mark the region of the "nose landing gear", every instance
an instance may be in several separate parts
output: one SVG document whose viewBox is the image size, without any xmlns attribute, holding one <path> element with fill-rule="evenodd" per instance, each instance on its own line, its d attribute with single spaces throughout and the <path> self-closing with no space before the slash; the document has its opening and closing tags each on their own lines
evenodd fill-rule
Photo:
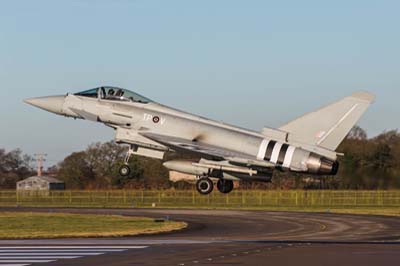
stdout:
<svg viewBox="0 0 400 266">
<path fill-rule="evenodd" d="M 131 170 L 129 166 L 127 165 L 122 165 L 119 170 L 119 174 L 124 177 L 129 176 L 129 175 L 131 172 Z"/>
<path fill-rule="evenodd" d="M 124 161 L 124 165 L 122 165 L 119 169 L 119 174 L 124 177 L 129 176 L 131 172 L 131 170 L 128 164 L 129 164 L 130 157 L 134 154 L 135 151 L 137 151 L 138 147 L 134 145 L 131 145 L 128 151 Z"/>
</svg>

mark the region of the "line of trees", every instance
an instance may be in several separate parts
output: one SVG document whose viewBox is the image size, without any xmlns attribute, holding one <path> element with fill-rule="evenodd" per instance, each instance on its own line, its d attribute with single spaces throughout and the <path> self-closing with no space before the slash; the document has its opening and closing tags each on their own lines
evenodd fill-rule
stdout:
<svg viewBox="0 0 400 266">
<path fill-rule="evenodd" d="M 315 178 L 310 176 L 277 171 L 274 175 L 273 182 L 269 184 L 246 182 L 240 184 L 242 188 L 249 189 L 314 189 L 318 188 L 333 189 L 400 189 L 400 133 L 396 130 L 385 132 L 376 137 L 368 139 L 365 130 L 355 126 L 338 150 L 346 155 L 340 159 L 341 168 L 338 175 L 334 177 Z M 84 151 L 73 153 L 57 165 L 48 169 L 48 174 L 64 181 L 68 189 L 154 189 L 185 188 L 192 186 L 184 183 L 171 184 L 168 172 L 159 160 L 133 156 L 130 161 L 132 172 L 129 177 L 119 177 L 118 170 L 123 163 L 126 152 L 126 147 L 118 145 L 113 142 L 106 143 L 96 143 L 91 145 Z M 10 151 L 0 150 L 0 188 L 4 189 L 15 188 L 15 183 L 24 178 L 33 175 L 32 158 L 23 154 L 21 150 Z"/>
<path fill-rule="evenodd" d="M 121 189 L 133 189 L 144 188 L 165 189 L 170 187 L 168 175 L 168 171 L 162 166 L 162 162 L 158 160 L 132 156 L 130 162 L 131 174 L 127 177 L 121 177 L 118 173 L 119 167 L 123 164 L 127 149 L 123 146 L 118 145 L 113 142 L 99 143 L 90 145 L 85 151 L 74 153 L 67 157 L 59 164 L 54 173 L 59 179 L 64 181 L 68 189 L 110 189 L 114 188 Z"/>
<path fill-rule="evenodd" d="M 0 149 L 0 188 L 5 189 L 14 189 L 16 186 L 16 182 L 30 176 L 34 173 L 32 166 L 33 158 L 30 156 L 25 154 L 20 150 L 18 149 L 7 152 L 3 149 Z"/>
<path fill-rule="evenodd" d="M 345 153 L 344 157 L 340 159 L 341 165 L 341 170 L 338 176 L 332 180 L 332 184 L 333 188 L 346 189 L 385 189 L 400 188 L 400 135 L 397 130 L 385 132 L 369 140 L 364 130 L 356 127 L 342 144 L 339 148 L 339 151 Z"/>
</svg>

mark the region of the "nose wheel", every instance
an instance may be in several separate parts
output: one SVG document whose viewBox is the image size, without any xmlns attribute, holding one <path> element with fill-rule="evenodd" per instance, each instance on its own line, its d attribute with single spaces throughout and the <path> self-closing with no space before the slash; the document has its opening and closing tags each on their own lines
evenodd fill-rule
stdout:
<svg viewBox="0 0 400 266">
<path fill-rule="evenodd" d="M 124 177 L 129 176 L 129 175 L 131 172 L 131 170 L 129 166 L 128 165 L 124 165 L 122 166 L 121 166 L 119 170 L 119 174 Z"/>
<path fill-rule="evenodd" d="M 196 186 L 196 188 L 199 193 L 203 195 L 207 195 L 211 193 L 213 191 L 214 187 L 214 185 L 211 179 L 207 177 L 202 177 L 197 181 Z"/>
</svg>

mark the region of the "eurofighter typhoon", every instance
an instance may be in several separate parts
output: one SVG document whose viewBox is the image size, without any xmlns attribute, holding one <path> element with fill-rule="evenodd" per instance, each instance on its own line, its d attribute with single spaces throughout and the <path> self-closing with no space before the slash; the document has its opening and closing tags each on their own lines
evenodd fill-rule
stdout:
<svg viewBox="0 0 400 266">
<path fill-rule="evenodd" d="M 234 181 L 244 180 L 253 181 L 270 182 L 274 171 L 286 171 L 316 175 L 336 175 L 339 167 L 337 148 L 374 100 L 375 96 L 367 92 L 357 92 L 345 98 L 318 110 L 307 114 L 284 125 L 277 129 L 265 128 L 260 132 L 245 129 L 205 118 L 162 105 L 131 91 L 121 88 L 105 86 L 73 94 L 26 99 L 26 103 L 59 115 L 98 122 L 115 129 L 115 139 L 118 144 L 129 144 L 129 149 L 123 166 L 118 170 L 124 177 L 130 174 L 128 163 L 131 156 L 136 155 L 164 160 L 166 153 L 171 152 L 188 155 L 197 160 L 173 160 L 164 162 L 164 166 L 171 171 L 197 176 L 196 189 L 205 196 L 213 191 L 215 180 L 220 193 L 230 193 L 234 187 Z"/>
</svg>

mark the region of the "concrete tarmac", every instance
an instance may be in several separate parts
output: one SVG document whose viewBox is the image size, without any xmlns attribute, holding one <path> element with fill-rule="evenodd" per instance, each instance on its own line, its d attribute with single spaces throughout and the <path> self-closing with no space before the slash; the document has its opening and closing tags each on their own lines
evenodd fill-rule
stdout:
<svg viewBox="0 0 400 266">
<path fill-rule="evenodd" d="M 122 252 L 107 252 L 99 256 L 84 256 L 71 260 L 58 260 L 54 262 L 33 264 L 34 265 L 71 265 L 71 261 L 76 265 L 221 265 L 336 265 L 380 265 L 398 265 L 400 260 L 400 218 L 394 217 L 350 215 L 343 215 L 324 213 L 297 213 L 249 211 L 193 210 L 128 209 L 124 210 L 106 209 L 20 209 L 1 209 L 9 210 L 81 213 L 114 214 L 160 218 L 166 218 L 188 222 L 189 226 L 186 230 L 162 235 L 130 237 L 117 239 L 77 239 L 0 241 L 0 246 L 11 248 L 17 247 L 26 249 L 30 247 L 73 246 L 99 249 L 103 247 L 122 248 Z"/>
</svg>

